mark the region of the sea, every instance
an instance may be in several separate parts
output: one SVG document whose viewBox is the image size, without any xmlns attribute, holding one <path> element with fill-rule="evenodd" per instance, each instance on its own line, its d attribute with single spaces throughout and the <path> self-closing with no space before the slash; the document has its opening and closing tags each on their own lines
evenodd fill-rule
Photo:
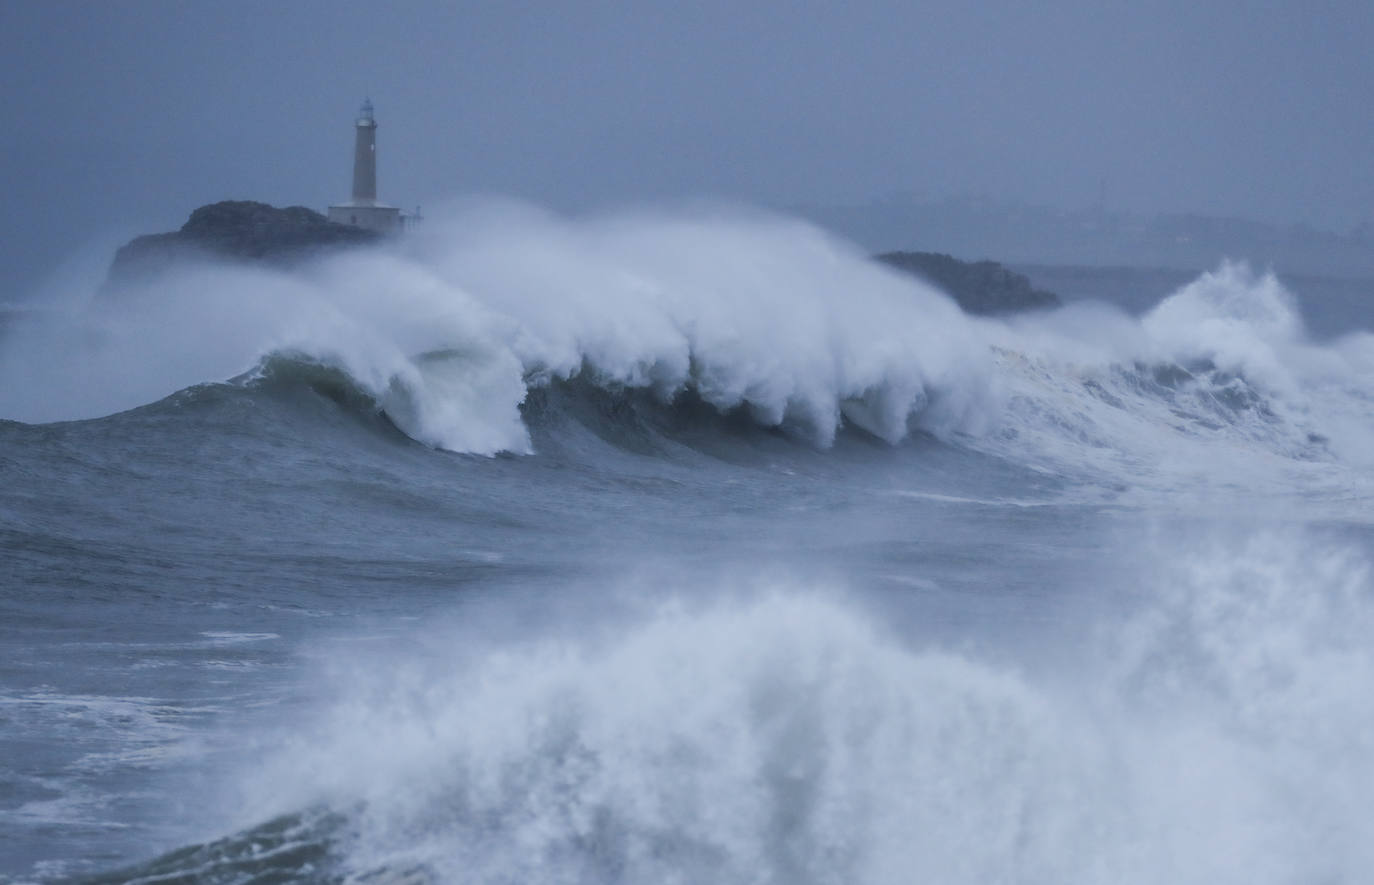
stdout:
<svg viewBox="0 0 1374 885">
<path fill-rule="evenodd" d="M 78 274 L 6 310 L 0 332 L 0 881 L 7 883 L 849 883 L 1356 883 L 1374 868 L 1374 284 L 1304 286 L 1241 255 L 1142 295 L 1140 278 L 1077 270 L 1075 295 L 1057 310 L 975 318 L 927 284 L 875 263 L 858 247 L 798 219 L 718 206 L 564 216 L 505 202 L 456 208 L 400 241 L 291 267 L 190 263 L 117 289 Z"/>
</svg>

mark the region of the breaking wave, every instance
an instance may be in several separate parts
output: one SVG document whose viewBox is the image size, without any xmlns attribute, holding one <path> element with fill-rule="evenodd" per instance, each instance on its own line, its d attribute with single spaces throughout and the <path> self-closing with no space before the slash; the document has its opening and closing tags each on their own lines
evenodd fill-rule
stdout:
<svg viewBox="0 0 1374 885">
<path fill-rule="evenodd" d="M 826 448 L 847 428 L 897 445 L 915 431 L 1055 468 L 1150 475 L 1166 461 L 1221 460 L 1220 449 L 1238 442 L 1260 459 L 1367 461 L 1371 434 L 1367 394 L 1374 371 L 1374 338 L 1363 334 L 1320 345 L 1308 341 L 1292 297 L 1275 278 L 1228 263 L 1169 297 L 1140 319 L 1092 304 L 1011 320 L 971 319 L 937 291 L 869 261 L 859 250 L 799 221 L 740 213 L 627 215 L 569 221 L 523 207 L 505 206 L 464 212 L 389 252 L 362 252 L 332 258 L 295 273 L 240 267 L 184 267 L 146 286 L 103 295 L 86 311 L 38 319 L 0 352 L 0 370 L 12 381 L 0 393 L 0 415 L 29 422 L 89 417 L 146 404 L 177 390 L 227 377 L 252 387 L 293 362 L 342 373 L 358 407 L 377 409 L 411 438 L 432 447 L 483 455 L 532 452 L 530 392 L 574 382 L 585 392 L 671 408 L 696 403 Z"/>
<path fill-rule="evenodd" d="M 523 209 L 469 216 L 408 245 L 412 254 L 360 253 L 340 256 L 293 275 L 254 268 L 186 267 L 151 285 L 105 297 L 75 328 L 57 322 L 6 353 L 6 369 L 20 380 L 0 404 L 6 416 L 31 421 L 93 416 L 140 405 L 192 384 L 238 375 L 273 353 L 299 353 L 342 370 L 379 400 L 395 423 L 422 443 L 465 453 L 528 452 L 531 444 L 518 412 L 529 386 L 582 374 L 604 385 L 651 389 L 666 399 L 688 388 L 718 409 L 746 408 L 761 424 L 789 428 L 822 446 L 831 443 L 843 415 L 887 440 L 901 440 L 910 417 L 934 427 L 975 425 L 986 388 L 987 355 L 952 302 L 870 263 L 852 247 L 798 222 L 753 218 L 618 218 L 572 223 Z"/>
<path fill-rule="evenodd" d="M 398 659 L 340 662 L 333 675 L 339 698 L 305 717 L 242 781 L 241 805 L 272 821 L 221 841 L 189 848 L 135 871 L 148 882 L 194 869 L 203 881 L 274 875 L 273 881 L 866 883 L 1354 881 L 1374 859 L 1365 801 L 1374 786 L 1374 716 L 1362 699 L 1374 685 L 1374 659 L 1365 640 L 1374 623 L 1368 564 L 1339 546 L 1302 536 L 1270 534 L 1177 550 L 1145 587 L 1150 602 L 1074 652 L 1070 666 L 1025 669 L 935 648 L 909 647 L 838 597 L 772 590 L 746 601 L 666 608 L 646 621 L 576 641 L 534 640 L 493 651 L 442 636 Z"/>
</svg>

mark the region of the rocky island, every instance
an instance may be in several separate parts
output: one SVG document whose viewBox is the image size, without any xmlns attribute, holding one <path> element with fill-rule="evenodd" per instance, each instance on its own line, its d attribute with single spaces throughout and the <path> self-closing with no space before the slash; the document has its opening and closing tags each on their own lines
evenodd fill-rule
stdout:
<svg viewBox="0 0 1374 885">
<path fill-rule="evenodd" d="M 329 221 L 324 215 L 302 206 L 279 208 L 255 201 L 224 201 L 197 208 L 178 231 L 137 237 L 117 251 L 107 277 L 111 284 L 123 283 L 165 270 L 175 262 L 187 259 L 225 259 L 264 262 L 280 266 L 289 266 L 330 251 L 378 242 L 383 236 L 375 231 Z"/>
<path fill-rule="evenodd" d="M 878 261 L 923 279 L 951 296 L 967 314 L 987 315 L 1060 306 L 1060 300 L 1054 293 L 1034 288 L 1028 278 L 993 261 L 966 262 L 942 253 L 896 251 L 875 256 Z"/>
</svg>

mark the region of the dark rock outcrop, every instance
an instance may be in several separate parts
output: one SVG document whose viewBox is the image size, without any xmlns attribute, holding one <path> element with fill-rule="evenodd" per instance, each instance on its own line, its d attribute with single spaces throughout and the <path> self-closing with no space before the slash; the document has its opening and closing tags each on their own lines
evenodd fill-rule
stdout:
<svg viewBox="0 0 1374 885">
<path fill-rule="evenodd" d="M 164 270 L 176 262 L 187 258 L 244 260 L 289 265 L 337 248 L 362 245 L 378 241 L 382 235 L 375 232 L 329 221 L 322 214 L 301 206 L 278 208 L 254 201 L 225 201 L 196 208 L 179 231 L 137 237 L 117 251 L 109 273 L 109 283 L 121 283 Z"/>
<path fill-rule="evenodd" d="M 1054 293 L 1033 288 L 1028 278 L 992 261 L 965 262 L 945 254 L 920 252 L 889 252 L 875 257 L 883 263 L 921 278 L 953 297 L 966 313 L 984 315 L 1056 307 L 1062 302 Z"/>
</svg>

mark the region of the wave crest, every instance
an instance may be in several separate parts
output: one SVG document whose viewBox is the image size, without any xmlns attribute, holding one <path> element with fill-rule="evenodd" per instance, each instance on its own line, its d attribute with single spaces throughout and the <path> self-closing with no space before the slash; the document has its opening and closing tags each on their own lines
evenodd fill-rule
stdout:
<svg viewBox="0 0 1374 885">
<path fill-rule="evenodd" d="M 343 372 L 406 434 L 427 445 L 469 454 L 530 453 L 534 444 L 521 412 L 530 391 L 578 378 L 605 392 L 636 391 L 665 406 L 684 398 L 827 447 L 847 425 L 896 445 L 914 431 L 969 441 L 1017 460 L 1141 475 L 1167 450 L 1229 439 L 1284 458 L 1320 458 L 1323 439 L 1342 457 L 1359 458 L 1370 433 L 1358 388 L 1374 375 L 1374 348 L 1349 339 L 1323 347 L 1307 341 L 1292 297 L 1275 278 L 1229 263 L 1175 293 L 1139 320 L 1089 306 L 1000 321 L 970 318 L 933 289 L 872 262 L 858 250 L 798 221 L 740 214 L 644 214 L 568 220 L 524 208 L 462 212 L 387 253 L 340 255 L 291 274 L 246 267 L 184 267 L 85 315 L 61 318 L 8 338 L 0 359 L 8 383 L 0 392 L 0 414 L 28 421 L 84 417 L 140 405 L 192 384 L 239 375 L 274 354 L 296 354 Z"/>
<path fill-rule="evenodd" d="M 341 255 L 291 274 L 259 268 L 186 265 L 99 307 L 72 328 L 52 328 L 47 347 L 6 350 L 7 363 L 24 366 L 34 380 L 0 407 L 23 420 L 81 417 L 132 407 L 192 384 L 238 374 L 272 353 L 300 353 L 349 373 L 406 433 L 427 444 L 464 453 L 529 452 L 531 442 L 518 414 L 528 386 L 587 373 L 599 385 L 649 389 L 665 402 L 686 390 L 723 412 L 743 407 L 761 424 L 793 431 L 827 447 L 846 418 L 885 440 L 900 441 L 914 424 L 937 432 L 972 428 L 989 409 L 986 348 L 954 304 L 928 288 L 875 265 L 857 250 L 801 223 L 762 217 L 643 216 L 567 221 L 539 213 L 476 212 L 432 228 L 400 252 Z M 88 374 L 66 390 L 43 372 Z M 955 402 L 959 407 L 931 412 L 931 404 Z"/>
</svg>

